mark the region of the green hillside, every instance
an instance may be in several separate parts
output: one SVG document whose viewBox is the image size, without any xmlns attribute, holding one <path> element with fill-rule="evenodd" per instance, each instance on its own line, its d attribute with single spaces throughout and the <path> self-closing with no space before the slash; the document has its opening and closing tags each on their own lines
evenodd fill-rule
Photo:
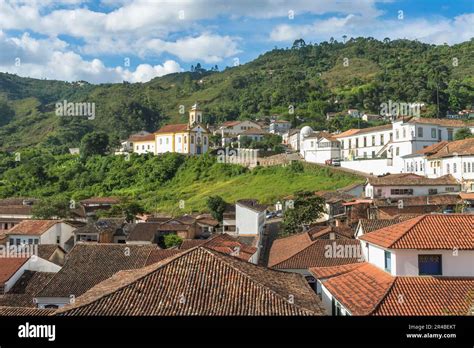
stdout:
<svg viewBox="0 0 474 348">
<path fill-rule="evenodd" d="M 370 38 L 356 38 L 344 43 L 335 41 L 308 45 L 298 39 L 292 48 L 271 50 L 246 64 L 216 72 L 198 68 L 191 72 L 176 73 L 154 79 L 148 83 L 91 85 L 86 83 L 72 83 L 24 78 L 9 74 L 0 73 L 0 150 L 13 150 L 38 144 L 76 147 L 84 135 L 94 130 L 105 130 L 110 136 L 112 145 L 138 130 L 154 131 L 165 123 L 184 121 L 187 116 L 179 113 L 179 106 L 183 104 L 187 110 L 196 100 L 203 106 L 207 123 L 214 123 L 232 119 L 278 115 L 292 121 L 294 125 L 306 123 L 317 129 L 333 129 L 334 125 L 326 124 L 324 113 L 355 108 L 374 113 L 378 111 L 380 103 L 389 101 L 425 102 L 428 106 L 425 116 L 435 116 L 438 88 L 441 113 L 474 107 L 474 40 L 451 46 L 443 45 L 436 46 L 408 40 L 380 41 Z M 55 103 L 62 100 L 96 103 L 96 119 L 88 120 L 83 117 L 60 117 L 55 115 Z M 291 104 L 296 112 L 290 115 L 287 110 Z M 351 123 L 344 123 L 343 128 L 351 127 Z"/>
<path fill-rule="evenodd" d="M 362 177 L 309 164 L 305 165 L 303 169 L 292 167 L 274 167 L 258 168 L 250 171 L 240 166 L 216 163 L 216 158 L 211 156 L 187 157 L 177 154 L 166 154 L 162 156 L 143 155 L 145 156 L 131 155 L 129 162 L 122 156 L 93 156 L 84 161 L 73 155 L 53 155 L 43 150 L 26 150 L 21 153 L 21 161 L 16 162 L 14 155 L 0 154 L 0 198 L 15 196 L 46 198 L 52 198 L 69 202 L 72 198 L 76 201 L 93 196 L 120 196 L 139 202 L 150 212 L 166 212 L 176 214 L 187 212 L 205 210 L 207 197 L 211 195 L 220 195 L 229 202 L 244 198 L 258 198 L 262 203 L 273 204 L 278 200 L 299 190 L 333 190 L 358 182 L 364 182 Z M 184 210 L 179 209 L 179 203 L 182 199 L 185 203 Z"/>
</svg>

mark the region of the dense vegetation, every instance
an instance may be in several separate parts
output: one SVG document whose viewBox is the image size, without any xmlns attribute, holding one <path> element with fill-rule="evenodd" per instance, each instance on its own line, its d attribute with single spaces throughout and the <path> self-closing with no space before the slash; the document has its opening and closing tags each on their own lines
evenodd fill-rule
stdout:
<svg viewBox="0 0 474 348">
<path fill-rule="evenodd" d="M 108 195 L 124 197 L 128 203 L 123 207 L 119 207 L 123 212 L 134 211 L 141 207 L 130 206 L 137 201 L 148 212 L 162 211 L 176 214 L 194 211 L 208 210 L 207 200 L 208 196 L 219 195 L 228 203 L 243 198 L 256 198 L 267 204 L 274 203 L 278 200 L 297 191 L 308 190 L 314 191 L 340 188 L 356 182 L 362 182 L 360 177 L 309 164 L 284 167 L 258 167 L 251 171 L 241 166 L 218 163 L 213 156 L 187 157 L 177 154 L 166 154 L 161 156 L 143 155 L 131 155 L 128 161 L 125 156 L 103 156 L 97 155 L 85 158 L 73 155 L 54 155 L 45 150 L 29 149 L 16 156 L 12 154 L 0 153 L 0 198 L 12 196 L 25 196 L 42 198 L 48 201 L 38 212 L 38 216 L 46 216 L 51 206 L 66 210 L 71 200 L 76 202 L 87 197 Z"/>
<path fill-rule="evenodd" d="M 438 115 L 437 104 L 439 100 L 439 114 L 474 107 L 474 40 L 451 46 L 445 45 L 436 46 L 408 40 L 380 41 L 370 38 L 355 38 L 344 43 L 332 40 L 318 44 L 308 44 L 298 39 L 291 48 L 273 50 L 244 65 L 228 68 L 220 72 L 216 69 L 206 70 L 198 65 L 188 72 L 167 75 L 142 84 L 109 84 L 95 85 L 31 79 L 0 73 L 0 149 L 12 150 L 34 145 L 78 147 L 83 136 L 93 131 L 105 131 L 113 145 L 133 132 L 141 130 L 153 131 L 166 122 L 186 121 L 188 114 L 180 112 L 180 104 L 188 108 L 197 100 L 204 108 L 206 121 L 211 123 L 240 118 L 280 116 L 297 124 L 309 124 L 316 129 L 346 128 L 368 124 L 349 118 L 336 120 L 328 124 L 325 120 L 325 113 L 355 108 L 374 113 L 378 112 L 381 103 L 390 101 L 410 102 L 423 102 L 427 105 L 425 117 Z M 96 117 L 92 120 L 82 117 L 55 116 L 55 104 L 64 101 L 96 103 Z"/>
</svg>

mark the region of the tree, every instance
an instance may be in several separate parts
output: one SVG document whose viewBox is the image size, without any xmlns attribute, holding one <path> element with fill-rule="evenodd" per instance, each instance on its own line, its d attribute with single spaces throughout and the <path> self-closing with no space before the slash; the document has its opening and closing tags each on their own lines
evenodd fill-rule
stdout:
<svg viewBox="0 0 474 348">
<path fill-rule="evenodd" d="M 183 240 L 182 238 L 175 234 L 168 234 L 164 236 L 163 237 L 163 246 L 167 249 L 172 247 L 177 246 L 181 244 Z"/>
<path fill-rule="evenodd" d="M 87 158 L 93 155 L 105 155 L 108 149 L 109 142 L 109 138 L 106 132 L 98 131 L 87 134 L 82 138 L 81 143 L 80 151 L 83 158 Z"/>
<path fill-rule="evenodd" d="M 128 223 L 132 223 L 135 219 L 138 214 L 144 214 L 145 210 L 142 205 L 136 202 L 126 202 L 121 204 L 117 204 L 111 207 L 109 210 L 103 211 L 99 214 L 100 216 L 113 217 L 124 217 Z"/>
<path fill-rule="evenodd" d="M 466 127 L 459 129 L 455 134 L 454 140 L 461 140 L 474 137 L 474 135 L 470 130 L 468 127 Z"/>
<path fill-rule="evenodd" d="M 52 198 L 44 199 L 33 205 L 32 210 L 32 214 L 34 218 L 41 219 L 65 218 L 69 218 L 71 215 L 71 204 L 69 200 L 63 197 L 61 198 Z"/>
<path fill-rule="evenodd" d="M 211 213 L 212 217 L 218 221 L 221 222 L 223 219 L 223 214 L 225 210 L 226 206 L 226 202 L 219 196 L 211 196 L 207 198 L 206 204 Z"/>
<path fill-rule="evenodd" d="M 324 210 L 324 199 L 315 195 L 311 192 L 307 191 L 300 191 L 295 194 L 295 198 L 293 202 L 293 208 L 290 207 L 285 210 L 283 221 L 283 230 L 281 235 L 290 235 L 302 231 L 304 226 L 310 224 L 321 216 Z"/>
</svg>

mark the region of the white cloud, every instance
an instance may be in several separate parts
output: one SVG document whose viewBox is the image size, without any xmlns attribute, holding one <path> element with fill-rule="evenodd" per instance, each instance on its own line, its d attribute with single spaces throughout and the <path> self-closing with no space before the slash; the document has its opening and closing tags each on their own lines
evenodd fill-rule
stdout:
<svg viewBox="0 0 474 348">
<path fill-rule="evenodd" d="M 67 44 L 57 39 L 50 39 L 36 40 L 25 34 L 18 38 L 10 38 L 0 31 L 0 71 L 14 73 L 23 76 L 71 81 L 84 80 L 94 83 L 117 82 L 127 81 L 132 82 L 145 82 L 162 75 L 182 71 L 180 65 L 172 60 L 167 60 L 161 65 L 152 66 L 148 64 L 141 64 L 133 71 L 120 67 L 106 67 L 100 59 L 85 60 L 78 54 L 67 50 Z"/>
<path fill-rule="evenodd" d="M 429 19 L 397 20 L 369 19 L 362 16 L 350 15 L 343 17 L 332 17 L 327 19 L 314 21 L 312 24 L 302 25 L 279 25 L 272 30 L 269 37 L 273 41 L 286 42 L 301 38 L 308 40 L 327 40 L 331 36 L 340 40 L 343 35 L 350 37 L 369 36 L 379 39 L 387 37 L 394 39 L 404 38 L 409 39 L 416 39 L 423 42 L 438 44 L 446 43 L 451 44 L 462 42 L 474 37 L 474 14 L 463 14 L 452 19 L 442 18 Z"/>
</svg>

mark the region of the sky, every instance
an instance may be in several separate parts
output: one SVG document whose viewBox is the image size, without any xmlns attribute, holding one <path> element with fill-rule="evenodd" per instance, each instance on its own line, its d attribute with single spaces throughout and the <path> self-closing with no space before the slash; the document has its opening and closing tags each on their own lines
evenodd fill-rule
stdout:
<svg viewBox="0 0 474 348">
<path fill-rule="evenodd" d="M 342 42 L 344 37 L 372 37 L 382 40 L 387 37 L 413 39 L 432 44 L 454 44 L 474 38 L 474 0 L 359 0 L 176 0 L 0 0 L 0 72 L 14 73 L 21 76 L 71 81 L 85 80 L 91 83 L 146 82 L 156 77 L 175 72 L 186 71 L 198 63 L 207 68 L 217 65 L 219 69 L 245 63 L 274 48 L 290 47 L 295 39 L 303 38 L 307 42 L 317 43 L 334 39 Z"/>
</svg>

